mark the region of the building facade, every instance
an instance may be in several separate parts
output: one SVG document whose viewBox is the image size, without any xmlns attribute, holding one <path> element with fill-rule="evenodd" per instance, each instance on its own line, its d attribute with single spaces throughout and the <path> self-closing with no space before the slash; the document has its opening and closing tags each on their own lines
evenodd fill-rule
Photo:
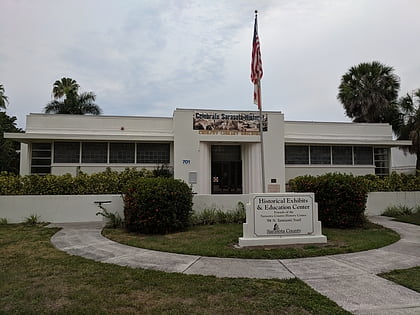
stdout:
<svg viewBox="0 0 420 315">
<path fill-rule="evenodd" d="M 259 128 L 259 112 L 188 109 L 176 109 L 172 117 L 140 117 L 31 114 L 27 116 L 26 132 L 22 134 L 9 133 L 4 136 L 21 142 L 21 175 L 32 174 L 76 174 L 80 171 L 91 173 L 102 171 L 109 167 L 113 170 L 121 171 L 128 167 L 152 169 L 164 165 L 173 169 L 174 176 L 192 185 L 194 192 L 201 194 L 242 194 L 262 192 L 261 152 Z M 409 145 L 409 141 L 396 141 L 392 139 L 392 128 L 387 124 L 366 124 L 286 121 L 282 112 L 263 112 L 263 120 L 265 191 L 270 192 L 284 192 L 289 179 L 302 175 L 318 175 L 330 172 L 350 173 L 356 175 L 374 174 L 387 176 L 391 169 L 391 147 Z"/>
</svg>

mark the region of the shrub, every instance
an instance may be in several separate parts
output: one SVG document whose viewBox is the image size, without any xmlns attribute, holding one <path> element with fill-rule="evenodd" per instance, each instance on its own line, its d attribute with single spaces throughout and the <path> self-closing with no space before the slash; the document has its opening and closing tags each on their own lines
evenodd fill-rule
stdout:
<svg viewBox="0 0 420 315">
<path fill-rule="evenodd" d="M 382 215 L 391 217 L 395 217 L 405 215 L 410 215 L 414 213 L 413 208 L 403 205 L 397 205 L 399 206 L 394 205 L 392 206 L 388 206 L 385 210 Z"/>
<path fill-rule="evenodd" d="M 361 226 L 365 223 L 364 211 L 366 206 L 367 196 L 367 185 L 365 179 L 343 174 L 333 173 L 328 174 L 316 177 L 310 176 L 305 176 L 297 177 L 289 182 L 292 191 L 299 192 L 315 192 L 315 200 L 318 204 L 319 218 L 323 225 L 327 227 L 338 228 L 349 228 Z"/>
<path fill-rule="evenodd" d="M 402 174 L 398 174 L 393 171 L 389 176 L 379 177 L 375 175 L 368 175 L 361 177 L 365 179 L 368 187 L 368 191 L 372 192 L 377 191 L 420 191 L 420 176 Z"/>
<path fill-rule="evenodd" d="M 162 234 L 185 230 L 189 225 L 189 219 L 192 212 L 192 191 L 186 183 L 170 178 L 140 178 L 130 182 L 125 193 L 124 200 L 124 212 L 126 228 L 130 231 L 148 234 Z"/>
<path fill-rule="evenodd" d="M 0 218 L 0 225 L 7 225 L 8 223 L 8 222 L 7 218 Z"/>
<path fill-rule="evenodd" d="M 153 177 L 162 177 L 171 178 L 173 177 L 173 173 L 171 169 L 166 164 L 162 164 L 164 165 L 159 166 L 152 171 Z"/>
<path fill-rule="evenodd" d="M 45 176 L 34 175 L 20 176 L 4 172 L 0 173 L 0 195 L 60 195 L 83 194 L 118 194 L 123 192 L 127 183 L 136 178 L 143 177 L 152 177 L 154 172 L 143 169 L 142 171 L 134 168 L 128 168 L 121 172 L 113 171 L 108 167 L 106 171 L 89 175 L 81 172 L 74 177 L 69 174 L 61 175 L 55 175 L 49 174 Z"/>
<path fill-rule="evenodd" d="M 26 225 L 30 225 L 32 226 L 37 224 L 40 223 L 40 216 L 36 214 L 32 214 L 28 217 L 26 217 L 24 222 Z"/>
<path fill-rule="evenodd" d="M 111 228 L 122 228 L 124 225 L 124 221 L 121 217 L 118 212 L 112 213 L 114 212 L 109 212 L 107 209 L 102 206 L 99 207 L 102 209 L 102 212 L 97 212 L 96 215 L 100 215 L 107 219 L 106 226 L 106 227 Z"/>
<path fill-rule="evenodd" d="M 239 223 L 243 223 L 246 221 L 246 217 L 245 206 L 242 202 L 238 202 L 237 208 L 234 210 L 223 211 L 219 209 L 213 208 L 205 209 L 201 212 L 197 214 L 193 214 L 191 218 L 191 223 L 194 225 L 205 225 L 220 224 Z"/>
</svg>

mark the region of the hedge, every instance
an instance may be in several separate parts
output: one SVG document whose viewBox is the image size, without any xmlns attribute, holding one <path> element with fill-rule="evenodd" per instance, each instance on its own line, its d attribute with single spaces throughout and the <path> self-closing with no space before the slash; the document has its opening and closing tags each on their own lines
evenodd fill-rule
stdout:
<svg viewBox="0 0 420 315">
<path fill-rule="evenodd" d="M 367 175 L 358 177 L 362 180 L 365 180 L 366 184 L 368 187 L 368 191 L 372 192 L 379 191 L 420 191 L 420 176 L 402 174 L 398 174 L 393 171 L 389 176 L 381 177 L 374 175 Z"/>
<path fill-rule="evenodd" d="M 33 175 L 22 176 L 11 174 L 4 172 L 0 173 L 0 195 L 61 195 L 94 194 L 119 194 L 123 192 L 127 183 L 135 178 L 144 177 L 150 177 L 154 176 L 153 171 L 144 170 L 139 170 L 132 168 L 128 168 L 122 172 L 112 171 L 108 168 L 106 171 L 89 175 L 81 172 L 76 177 L 69 174 L 61 175 L 55 175 L 49 174 L 45 176 Z"/>
<path fill-rule="evenodd" d="M 364 212 L 366 205 L 368 188 L 367 190 L 366 180 L 349 175 L 332 173 L 316 177 L 312 176 L 303 176 L 295 178 L 289 182 L 292 191 L 299 192 L 315 192 L 315 200 L 318 204 L 318 209 L 319 219 L 325 227 L 340 228 L 350 228 L 362 226 L 365 222 Z"/>
<path fill-rule="evenodd" d="M 124 208 L 125 226 L 129 231 L 150 234 L 163 234 L 185 230 L 189 226 L 190 218 L 192 211 L 192 189 L 184 182 L 170 178 L 139 178 L 128 183 L 124 196 Z"/>
</svg>

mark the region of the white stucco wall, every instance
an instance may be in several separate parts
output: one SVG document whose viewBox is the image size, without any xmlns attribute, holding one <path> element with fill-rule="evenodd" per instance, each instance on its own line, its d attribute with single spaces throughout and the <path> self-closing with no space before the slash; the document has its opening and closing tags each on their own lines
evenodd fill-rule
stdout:
<svg viewBox="0 0 420 315">
<path fill-rule="evenodd" d="M 401 205 L 406 206 L 413 208 L 420 205 L 420 191 L 411 191 L 409 192 L 372 192 L 368 194 L 368 199 L 365 213 L 368 215 L 381 215 L 385 210 L 389 206 L 397 206 Z"/>
<path fill-rule="evenodd" d="M 41 221 L 55 223 L 74 222 L 104 221 L 103 217 L 95 215 L 100 210 L 94 202 L 108 200 L 113 203 L 104 205 L 107 210 L 114 213 L 117 212 L 123 217 L 124 204 L 121 195 L 43 195 L 41 196 L 0 196 L 0 218 L 6 218 L 9 223 L 17 223 L 24 222 L 26 218 L 34 214 L 39 215 Z M 388 206 L 399 205 L 405 205 L 409 207 L 414 207 L 420 204 L 420 192 L 373 192 L 368 194 L 367 206 L 365 214 L 369 216 L 376 215 L 381 215 Z M 213 208 L 227 211 L 236 209 L 239 201 L 245 204 L 249 201 L 249 194 L 244 194 L 240 195 L 193 195 L 193 210 L 199 213 L 203 210 Z"/>
<path fill-rule="evenodd" d="M 112 201 L 112 203 L 104 205 L 107 211 L 123 213 L 123 203 L 121 195 L 30 195 L 23 196 L 0 196 L 0 218 L 6 218 L 9 223 L 15 223 L 24 222 L 26 218 L 34 214 L 40 216 L 40 221 L 60 223 L 65 222 L 78 222 L 103 221 L 103 217 L 99 215 L 95 216 L 97 212 L 101 211 L 93 201 Z"/>
<path fill-rule="evenodd" d="M 202 195 L 194 195 L 193 200 L 193 210 L 198 213 L 199 213 L 205 209 L 218 209 L 223 211 L 236 210 L 239 202 L 242 202 L 245 206 L 249 199 L 249 194 L 235 195 L 214 195 L 204 194 Z"/>
<path fill-rule="evenodd" d="M 415 173 L 416 164 L 417 156 L 414 154 L 410 154 L 409 152 L 405 152 L 401 149 L 397 147 L 391 149 L 392 163 L 392 170 L 398 173 L 410 174 L 414 175 Z"/>
<path fill-rule="evenodd" d="M 197 184 L 193 184 L 193 189 L 196 193 L 203 194 L 210 194 L 210 173 L 209 169 L 211 160 L 209 156 L 211 151 L 209 147 L 213 144 L 240 144 L 243 150 L 242 154 L 244 181 L 248 181 L 248 183 L 243 182 L 244 193 L 255 192 L 261 192 L 263 187 L 258 187 L 254 184 L 260 179 L 252 178 L 252 176 L 259 176 L 261 164 L 257 158 L 252 158 L 254 149 L 252 145 L 260 142 L 260 135 L 253 135 L 231 134 L 222 132 L 208 133 L 203 133 L 198 130 L 193 130 L 193 116 L 195 112 L 218 113 L 226 113 L 226 111 L 178 109 L 174 112 L 174 176 L 187 182 L 189 172 L 197 172 Z M 284 118 L 282 113 L 278 112 L 268 112 L 268 131 L 264 132 L 265 170 L 266 188 L 273 178 L 284 192 L 285 187 L 284 180 L 285 176 L 284 163 L 284 151 L 283 126 Z M 232 111 L 232 113 L 240 113 L 249 114 L 249 111 Z M 248 172 L 249 168 L 256 172 Z"/>
</svg>

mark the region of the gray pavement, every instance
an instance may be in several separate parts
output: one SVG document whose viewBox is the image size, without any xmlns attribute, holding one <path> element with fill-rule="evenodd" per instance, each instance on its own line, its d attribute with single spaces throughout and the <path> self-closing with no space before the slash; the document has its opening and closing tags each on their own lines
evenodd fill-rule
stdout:
<svg viewBox="0 0 420 315">
<path fill-rule="evenodd" d="M 411 225 L 393 221 L 385 217 L 370 217 L 371 221 L 393 229 L 401 235 L 401 240 L 391 245 L 378 249 L 355 253 L 301 259 L 263 260 L 205 257 L 201 256 L 174 254 L 131 247 L 114 242 L 102 236 L 101 231 L 103 224 L 99 222 L 51 224 L 63 228 L 53 236 L 51 240 L 55 247 L 68 253 L 105 263 L 109 263 L 136 268 L 141 268 L 188 274 L 207 275 L 219 277 L 241 277 L 267 279 L 274 278 L 278 279 L 299 278 L 314 289 L 332 300 L 345 309 L 355 314 L 420 314 L 420 294 L 414 291 L 377 276 L 378 273 L 385 272 L 396 269 L 404 269 L 420 265 L 420 226 Z"/>
</svg>

